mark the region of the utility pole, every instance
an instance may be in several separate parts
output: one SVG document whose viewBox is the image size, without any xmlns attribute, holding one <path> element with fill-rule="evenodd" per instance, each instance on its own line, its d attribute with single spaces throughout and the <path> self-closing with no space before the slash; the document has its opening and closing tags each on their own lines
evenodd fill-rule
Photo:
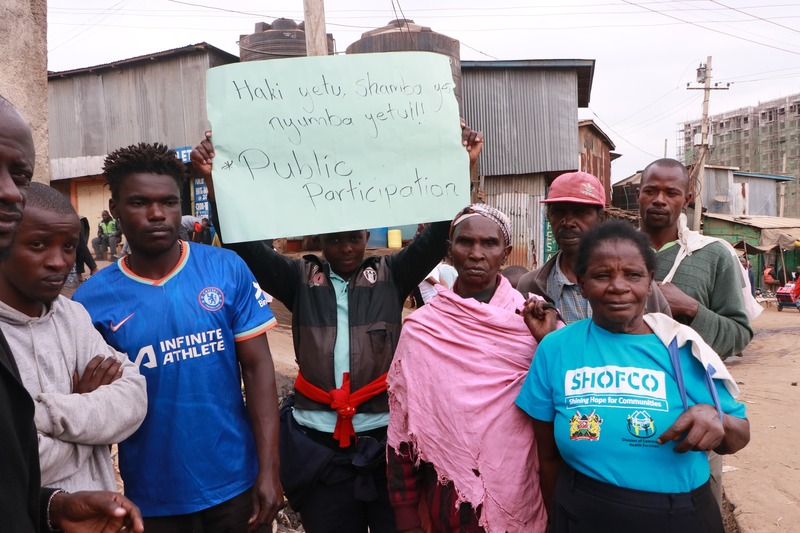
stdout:
<svg viewBox="0 0 800 533">
<path fill-rule="evenodd" d="M 321 56 L 328 55 L 326 28 L 324 8 L 324 0 L 304 0 L 304 23 L 307 52 L 307 56 Z"/>
<path fill-rule="evenodd" d="M 697 70 L 697 83 L 704 83 L 704 87 L 700 88 L 692 87 L 687 83 L 687 90 L 703 90 L 704 94 L 702 115 L 701 130 L 700 156 L 697 163 L 698 167 L 697 177 L 694 200 L 695 204 L 693 222 L 693 229 L 697 231 L 701 231 L 702 216 L 702 194 L 704 183 L 704 175 L 705 165 L 709 148 L 709 118 L 708 114 L 709 108 L 709 99 L 711 90 L 726 90 L 730 87 L 711 87 L 712 57 L 708 55 L 706 64 L 701 64 Z"/>
<path fill-rule="evenodd" d="M 711 86 L 711 70 L 712 57 L 708 55 L 703 74 L 705 83 L 701 127 L 701 151 L 698 164 L 699 168 L 697 176 L 697 189 L 695 197 L 695 205 L 693 225 L 695 231 L 701 231 L 702 215 L 702 194 L 704 183 L 704 170 L 708 149 L 708 133 L 709 129 L 708 118 L 709 101 Z M 700 71 L 698 68 L 698 76 Z"/>
</svg>

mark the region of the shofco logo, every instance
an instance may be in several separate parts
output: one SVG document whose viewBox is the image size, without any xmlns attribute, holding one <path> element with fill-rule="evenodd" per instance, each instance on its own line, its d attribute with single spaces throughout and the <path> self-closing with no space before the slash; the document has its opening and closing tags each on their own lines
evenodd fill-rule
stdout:
<svg viewBox="0 0 800 533">
<path fill-rule="evenodd" d="M 596 393 L 607 394 L 611 393 L 637 395 L 658 398 L 666 398 L 665 381 L 665 374 L 661 371 L 632 367 L 605 366 L 596 368 L 586 367 L 567 371 L 565 379 L 565 390 L 567 396 L 591 394 Z"/>
</svg>

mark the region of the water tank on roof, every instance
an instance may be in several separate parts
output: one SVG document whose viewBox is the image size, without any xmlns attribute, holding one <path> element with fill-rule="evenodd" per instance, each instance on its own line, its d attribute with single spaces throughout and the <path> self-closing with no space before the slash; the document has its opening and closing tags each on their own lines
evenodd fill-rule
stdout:
<svg viewBox="0 0 800 533">
<path fill-rule="evenodd" d="M 431 28 L 415 24 L 413 20 L 405 19 L 397 19 L 389 22 L 386 26 L 363 33 L 361 38 L 347 47 L 346 53 L 366 53 L 404 51 L 427 51 L 439 53 L 450 57 L 452 76 L 456 86 L 455 92 L 460 110 L 462 106 L 461 87 L 460 54 L 460 44 L 458 40 L 433 31 Z"/>
<path fill-rule="evenodd" d="M 254 33 L 247 35 L 240 35 L 239 43 L 240 53 L 240 61 L 247 61 L 307 56 L 304 27 L 304 23 L 297 24 L 294 20 L 283 18 L 278 18 L 271 24 L 262 22 L 256 23 Z M 334 54 L 333 34 L 327 34 L 328 54 Z"/>
</svg>

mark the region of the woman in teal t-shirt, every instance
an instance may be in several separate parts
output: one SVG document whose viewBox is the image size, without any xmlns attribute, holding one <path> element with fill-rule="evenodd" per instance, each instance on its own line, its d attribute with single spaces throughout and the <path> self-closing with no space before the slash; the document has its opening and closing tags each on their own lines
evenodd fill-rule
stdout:
<svg viewBox="0 0 800 533">
<path fill-rule="evenodd" d="M 540 465 L 540 481 L 552 532 L 619 532 L 632 531 L 696 533 L 724 532 L 720 511 L 710 489 L 706 451 L 713 450 L 720 454 L 735 453 L 747 444 L 750 436 L 744 406 L 732 398 L 739 391 L 718 356 L 690 329 L 661 314 L 643 315 L 656 260 L 647 237 L 624 222 L 610 221 L 593 228 L 581 241 L 576 269 L 579 286 L 592 307 L 593 316 L 544 337 L 516 403 L 533 418 Z"/>
</svg>

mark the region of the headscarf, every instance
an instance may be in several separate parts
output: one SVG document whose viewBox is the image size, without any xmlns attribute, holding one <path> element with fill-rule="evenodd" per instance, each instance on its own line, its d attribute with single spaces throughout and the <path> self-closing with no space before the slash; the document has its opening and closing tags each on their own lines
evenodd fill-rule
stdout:
<svg viewBox="0 0 800 533">
<path fill-rule="evenodd" d="M 466 219 L 476 216 L 482 216 L 491 220 L 497 224 L 500 228 L 504 238 L 505 246 L 511 245 L 511 223 L 508 217 L 503 213 L 497 209 L 486 204 L 476 203 L 468 206 L 461 210 L 456 216 L 451 224 L 449 236 L 452 239 L 455 227 Z"/>
</svg>

